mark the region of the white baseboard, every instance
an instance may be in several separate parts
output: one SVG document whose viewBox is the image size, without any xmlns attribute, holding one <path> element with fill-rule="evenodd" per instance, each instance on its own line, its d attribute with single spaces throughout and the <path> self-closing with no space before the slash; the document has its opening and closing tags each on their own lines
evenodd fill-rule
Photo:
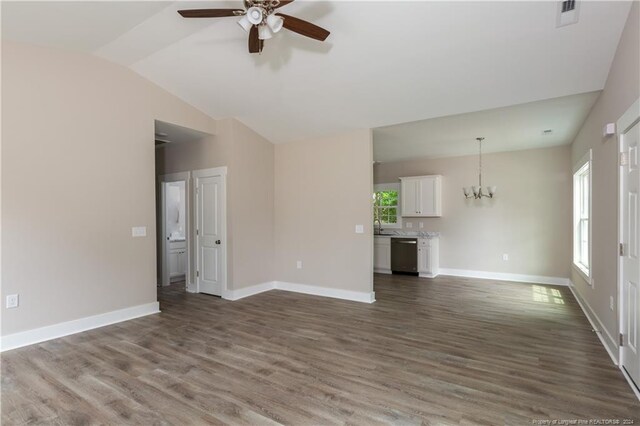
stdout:
<svg viewBox="0 0 640 426">
<path fill-rule="evenodd" d="M 439 273 L 441 275 L 448 275 L 453 276 L 496 280 L 518 282 L 541 284 L 553 285 L 570 286 L 570 278 L 531 275 L 504 273 L 456 269 L 440 268 Z"/>
<path fill-rule="evenodd" d="M 419 277 L 424 278 L 436 278 L 439 274 L 440 276 L 440 271 L 439 271 L 434 274 L 432 273 L 419 273 Z"/>
<path fill-rule="evenodd" d="M 275 286 L 276 289 L 281 290 L 306 294 L 327 297 L 366 303 L 371 303 L 375 302 L 375 292 L 360 292 L 347 290 L 337 289 L 304 284 L 276 281 Z"/>
<path fill-rule="evenodd" d="M 153 302 L 118 310 L 43 327 L 7 335 L 0 337 L 0 351 L 5 351 L 81 332 L 109 325 L 160 312 L 158 302 Z"/>
<path fill-rule="evenodd" d="M 640 401 L 640 392 L 630 377 L 625 369 L 621 365 L 620 367 L 620 371 L 621 370 L 623 375 L 627 381 L 635 395 L 638 400 Z"/>
<path fill-rule="evenodd" d="M 387 274 L 392 274 L 392 271 L 389 269 L 380 269 L 374 268 L 374 273 Z"/>
<path fill-rule="evenodd" d="M 257 294 L 271 290 L 275 288 L 275 282 L 271 281 L 235 290 L 228 290 L 223 294 L 223 298 L 227 300 L 233 301 L 248 297 Z"/>
<path fill-rule="evenodd" d="M 227 300 L 234 301 L 268 291 L 276 289 L 286 291 L 340 299 L 366 303 L 371 303 L 375 302 L 375 292 L 360 292 L 338 289 L 329 288 L 311 285 L 277 281 L 272 281 L 251 286 L 236 290 L 229 290 L 224 293 L 223 298 Z"/>
<path fill-rule="evenodd" d="M 592 327 L 596 332 L 596 334 L 610 357 L 614 365 L 618 366 L 638 400 L 640 401 L 640 392 L 626 371 L 620 363 L 619 354 L 619 347 L 617 343 L 603 324 L 586 300 L 581 297 L 575 288 L 574 284 L 570 282 L 570 289 L 575 298 Z"/>
<path fill-rule="evenodd" d="M 618 355 L 614 354 L 619 350 L 615 340 L 604 326 L 587 301 L 582 298 L 575 289 L 575 287 L 572 283 L 569 287 L 571 291 L 586 317 L 595 331 L 598 337 L 615 365 L 619 365 Z"/>
</svg>

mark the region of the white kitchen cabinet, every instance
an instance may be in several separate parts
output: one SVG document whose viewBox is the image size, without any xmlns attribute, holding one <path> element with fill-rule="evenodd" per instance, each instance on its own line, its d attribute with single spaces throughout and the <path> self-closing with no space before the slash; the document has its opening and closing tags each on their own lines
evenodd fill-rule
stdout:
<svg viewBox="0 0 640 426">
<path fill-rule="evenodd" d="M 418 238 L 418 271 L 420 277 L 433 278 L 439 274 L 439 238 Z"/>
<path fill-rule="evenodd" d="M 430 176 L 404 177 L 400 178 L 401 182 L 401 213 L 403 217 L 440 217 L 442 214 L 442 175 L 432 175 Z"/>
<path fill-rule="evenodd" d="M 391 273 L 391 237 L 385 237 L 375 236 L 374 239 L 374 271 L 381 273 Z"/>
</svg>

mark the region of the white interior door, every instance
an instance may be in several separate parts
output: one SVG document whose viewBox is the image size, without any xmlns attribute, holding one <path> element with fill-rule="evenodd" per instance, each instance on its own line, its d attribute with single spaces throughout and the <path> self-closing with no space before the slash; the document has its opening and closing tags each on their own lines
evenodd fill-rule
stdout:
<svg viewBox="0 0 640 426">
<path fill-rule="evenodd" d="M 639 254 L 640 208 L 638 199 L 640 187 L 640 177 L 638 145 L 640 138 L 640 122 L 636 124 L 623 134 L 621 138 L 623 157 L 626 161 L 622 161 L 621 180 L 621 238 L 622 244 L 621 277 L 621 289 L 622 293 L 621 302 L 621 325 L 624 342 L 621 351 L 622 365 L 636 384 L 640 387 L 640 354 L 638 348 L 638 335 L 640 324 L 639 308 L 640 304 L 640 292 L 638 287 L 640 283 L 640 259 Z"/>
<path fill-rule="evenodd" d="M 224 267 L 225 258 L 224 247 L 222 243 L 224 235 L 223 207 L 224 181 L 222 176 L 209 176 L 196 178 L 196 193 L 197 213 L 196 224 L 197 256 L 196 275 L 199 292 L 215 295 L 222 296 L 222 290 L 226 287 Z"/>
</svg>

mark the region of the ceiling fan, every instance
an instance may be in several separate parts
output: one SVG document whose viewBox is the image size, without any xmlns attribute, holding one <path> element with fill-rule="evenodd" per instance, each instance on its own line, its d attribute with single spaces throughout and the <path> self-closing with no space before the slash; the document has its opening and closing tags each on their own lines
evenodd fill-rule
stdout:
<svg viewBox="0 0 640 426">
<path fill-rule="evenodd" d="M 250 53 L 258 53 L 262 52 L 265 40 L 269 39 L 283 28 L 323 42 L 331 32 L 311 23 L 298 18 L 277 12 L 276 10 L 294 1 L 295 0 L 244 0 L 244 9 L 205 9 L 177 10 L 183 18 L 212 18 L 237 16 L 241 17 L 238 23 L 243 29 L 249 33 L 248 48 Z"/>
</svg>

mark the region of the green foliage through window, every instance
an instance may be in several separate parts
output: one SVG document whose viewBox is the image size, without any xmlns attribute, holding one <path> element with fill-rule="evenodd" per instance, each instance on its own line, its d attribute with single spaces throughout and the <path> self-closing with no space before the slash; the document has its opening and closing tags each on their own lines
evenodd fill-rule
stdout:
<svg viewBox="0 0 640 426">
<path fill-rule="evenodd" d="M 374 221 L 380 220 L 381 224 L 396 224 L 398 220 L 398 191 L 378 191 L 374 193 L 373 201 L 374 199 Z"/>
</svg>

